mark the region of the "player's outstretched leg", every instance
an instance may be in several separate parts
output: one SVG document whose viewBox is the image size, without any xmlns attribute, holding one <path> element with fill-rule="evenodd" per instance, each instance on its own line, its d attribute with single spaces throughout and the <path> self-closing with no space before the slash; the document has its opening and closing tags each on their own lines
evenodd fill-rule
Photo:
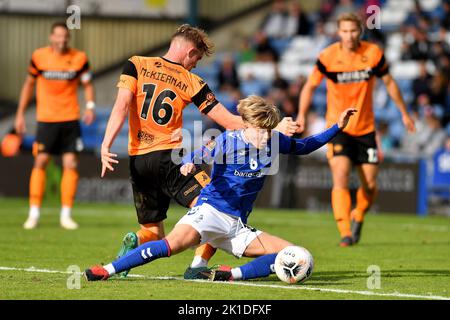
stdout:
<svg viewBox="0 0 450 320">
<path fill-rule="evenodd" d="M 113 275 L 150 262 L 156 259 L 170 256 L 181 252 L 195 245 L 198 245 L 200 241 L 200 235 L 197 230 L 189 225 L 178 223 L 167 237 L 161 240 L 147 242 L 132 250 L 117 260 L 103 267 L 95 266 L 90 268 L 85 271 L 85 275 L 88 281 L 106 280 Z"/>
<path fill-rule="evenodd" d="M 159 240 L 163 237 L 155 233 L 149 229 L 154 228 L 152 229 L 158 228 L 158 224 L 143 224 L 138 232 L 128 232 L 123 238 L 121 247 L 117 255 L 117 259 L 119 259 L 130 251 L 143 244 L 152 241 Z M 128 274 L 130 270 L 126 270 L 120 273 L 120 277 L 125 278 Z"/>
<path fill-rule="evenodd" d="M 212 281 L 222 281 L 245 280 L 266 277 L 273 273 L 275 260 L 278 253 L 274 253 L 272 254 L 267 254 L 259 257 L 246 264 L 236 268 L 232 268 L 228 266 L 222 266 L 217 269 L 213 269 L 208 273 L 210 274 L 209 279 Z"/>
<path fill-rule="evenodd" d="M 208 244 L 205 244 L 200 246 L 196 249 L 194 258 L 190 266 L 186 270 L 184 274 L 184 279 L 208 279 L 208 275 L 204 272 L 208 272 L 208 267 L 207 269 L 208 262 L 215 253 L 217 249 Z"/>
<path fill-rule="evenodd" d="M 129 270 L 133 268 L 150 262 L 159 258 L 168 257 L 171 255 L 171 250 L 168 243 L 165 239 L 161 240 L 148 242 L 128 252 L 128 253 L 117 260 L 105 266 L 94 266 L 85 270 L 85 276 L 88 281 L 106 280 L 114 274 L 118 274 L 126 270 Z"/>
</svg>

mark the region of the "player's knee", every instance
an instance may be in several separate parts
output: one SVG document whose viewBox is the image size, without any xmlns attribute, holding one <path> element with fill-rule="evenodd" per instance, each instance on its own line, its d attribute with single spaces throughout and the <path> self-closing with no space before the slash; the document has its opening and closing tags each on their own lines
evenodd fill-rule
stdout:
<svg viewBox="0 0 450 320">
<path fill-rule="evenodd" d="M 73 159 L 68 159 L 70 160 L 64 160 L 63 163 L 63 168 L 65 169 L 72 170 L 76 170 L 78 167 L 78 163 L 77 161 Z"/>
<path fill-rule="evenodd" d="M 50 158 L 48 155 L 40 154 L 35 158 L 35 159 L 33 167 L 37 169 L 46 169 L 47 166 L 49 162 Z"/>
<path fill-rule="evenodd" d="M 347 188 L 349 180 L 349 173 L 345 170 L 339 170 L 339 168 L 337 168 L 332 170 L 334 188 Z"/>
<path fill-rule="evenodd" d="M 166 240 L 170 248 L 172 254 L 176 254 L 183 251 L 189 247 L 189 239 L 185 238 L 184 238 L 180 235 L 170 236 L 170 235 L 166 237 Z"/>
<path fill-rule="evenodd" d="M 348 178 L 343 176 L 344 177 L 337 177 L 333 179 L 333 188 L 336 189 L 347 189 L 348 187 Z"/>
<path fill-rule="evenodd" d="M 185 250 L 190 247 L 191 247 L 200 243 L 200 234 L 192 227 L 188 225 L 177 225 L 167 237 L 165 238 L 169 245 L 171 249 L 172 254 L 175 254 Z"/>
<path fill-rule="evenodd" d="M 71 164 L 63 165 L 63 169 L 72 170 L 77 170 L 78 167 L 76 163 L 75 164 Z"/>
<path fill-rule="evenodd" d="M 43 169 L 45 170 L 47 168 L 48 162 L 47 163 L 45 162 L 35 162 L 34 166 L 32 167 L 35 169 Z"/>
</svg>

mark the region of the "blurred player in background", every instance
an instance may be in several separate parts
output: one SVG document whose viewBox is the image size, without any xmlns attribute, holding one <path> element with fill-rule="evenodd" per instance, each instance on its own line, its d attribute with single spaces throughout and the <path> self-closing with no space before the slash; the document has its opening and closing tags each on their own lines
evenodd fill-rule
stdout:
<svg viewBox="0 0 450 320">
<path fill-rule="evenodd" d="M 109 119 L 101 149 L 102 178 L 108 170 L 113 171 L 113 164 L 118 163 L 116 154 L 111 153 L 110 149 L 125 120 L 129 114 L 129 158 L 130 177 L 138 219 L 141 229 L 135 233 L 131 231 L 125 235 L 118 257 L 123 256 L 129 251 L 147 242 L 162 239 L 165 235 L 163 222 L 166 218 L 171 198 L 184 207 L 192 207 L 196 202 L 201 189 L 210 181 L 208 174 L 199 167 L 196 173 L 185 176 L 180 173 L 180 165 L 172 162 L 172 155 L 182 155 L 181 145 L 182 111 L 192 101 L 201 112 L 227 129 L 238 129 L 244 126 L 241 117 L 233 115 L 220 103 L 216 100 L 215 96 L 206 83 L 198 76 L 190 72 L 205 55 L 210 56 L 213 52 L 213 44 L 203 30 L 185 24 L 180 26 L 172 36 L 169 49 L 163 57 L 151 57 L 133 56 L 127 61 L 117 86 L 118 95 Z M 198 272 L 206 267 L 209 260 L 215 252 L 214 248 L 206 244 L 197 249 L 194 260 L 185 273 L 185 278 L 196 278 Z M 292 135 L 296 129 L 296 123 L 288 118 L 277 128 L 283 132 Z M 120 276 L 126 276 L 129 271 L 125 270 Z"/>
<path fill-rule="evenodd" d="M 83 117 L 83 121 L 89 126 L 95 119 L 94 87 L 91 83 L 91 74 L 86 53 L 67 46 L 70 38 L 69 30 L 64 22 L 59 22 L 52 25 L 50 37 L 50 46 L 37 49 L 33 52 L 28 70 L 29 73 L 22 88 L 15 120 L 15 129 L 18 134 L 23 134 L 26 130 L 24 113 L 33 94 L 35 84 L 37 84 L 36 96 L 37 104 L 37 132 L 33 152 L 35 158 L 29 185 L 29 200 L 30 206 L 28 218 L 24 225 L 24 229 L 32 229 L 37 226 L 46 183 L 46 168 L 52 155 L 62 155 L 63 172 L 61 183 L 61 202 L 60 225 L 66 229 L 76 229 L 79 225 L 71 218 L 71 212 L 76 192 L 78 180 L 77 166 L 78 162 L 77 155 L 83 148 L 79 121 L 80 117 L 80 110 L 77 99 L 77 87 L 82 84 L 87 102 Z"/>
<path fill-rule="evenodd" d="M 209 243 L 239 258 L 243 256 L 257 258 L 238 268 L 223 267 L 218 269 L 207 269 L 199 273 L 203 279 L 218 281 L 245 280 L 269 276 L 273 271 L 273 265 L 278 252 L 292 244 L 286 240 L 246 225 L 258 192 L 262 189 L 266 175 L 270 170 L 273 163 L 280 153 L 302 155 L 307 154 L 323 146 L 347 125 L 351 116 L 355 113 L 356 109 L 347 109 L 340 114 L 336 123 L 328 129 L 316 135 L 302 139 L 290 138 L 273 130 L 280 121 L 280 112 L 275 105 L 267 103 L 262 97 L 251 96 L 240 101 L 237 108 L 245 124 L 245 129 L 225 132 L 201 149 L 186 156 L 183 160 L 184 165 L 178 168 L 184 177 L 195 173 L 197 163 L 213 163 L 211 182 L 202 190 L 196 206 L 180 219 L 174 228 L 165 239 L 146 243 L 131 251 L 125 256 L 105 266 L 95 266 L 85 271 L 86 278 L 90 281 L 105 280 L 116 273 L 148 263 L 157 259 L 174 255 L 200 243 Z"/>
<path fill-rule="evenodd" d="M 377 191 L 376 180 L 379 161 L 377 155 L 377 147 L 375 137 L 375 122 L 372 104 L 372 97 L 375 81 L 375 76 L 381 78 L 385 85 L 388 93 L 402 114 L 402 121 L 409 132 L 415 132 L 415 125 L 409 114 L 399 89 L 396 83 L 389 73 L 389 68 L 382 51 L 374 44 L 364 41 L 360 41 L 363 25 L 358 16 L 352 13 L 344 13 L 337 19 L 337 24 L 340 41 L 331 45 L 323 50 L 319 56 L 313 71 L 301 92 L 299 102 L 299 115 L 297 121 L 299 125 L 299 133 L 305 129 L 305 119 L 309 109 L 314 92 L 324 77 L 327 77 L 327 109 L 326 118 L 328 126 L 336 122 L 341 112 L 349 106 L 354 106 L 358 111 L 354 120 L 345 130 L 337 135 L 328 146 L 328 159 L 333 178 L 332 201 L 333 212 L 341 237 L 340 246 L 349 246 L 355 244 L 359 241 L 365 215 L 374 201 Z M 357 192 L 356 207 L 351 211 L 351 198 L 349 190 L 349 177 L 353 164 L 357 167 L 361 185 Z"/>
</svg>

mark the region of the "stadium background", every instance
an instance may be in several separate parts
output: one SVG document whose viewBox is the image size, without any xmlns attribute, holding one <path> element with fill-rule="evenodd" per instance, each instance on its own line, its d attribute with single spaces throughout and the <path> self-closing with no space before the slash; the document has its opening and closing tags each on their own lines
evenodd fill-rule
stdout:
<svg viewBox="0 0 450 320">
<path fill-rule="evenodd" d="M 11 129 L 20 91 L 32 51 L 46 45 L 51 23 L 69 18 L 66 8 L 73 4 L 81 8 L 81 28 L 71 31 L 71 45 L 87 52 L 94 75 L 98 117 L 94 125 L 82 128 L 85 151 L 80 162 L 81 177 L 77 195 L 78 202 L 121 202 L 131 204 L 131 192 L 128 180 L 126 157 L 127 147 L 127 127 L 123 128 L 112 149 L 124 158 L 117 171 L 104 180 L 99 179 L 100 164 L 98 154 L 106 123 L 116 95 L 115 85 L 125 60 L 132 55 L 159 55 L 163 53 L 176 26 L 183 22 L 198 25 L 209 32 L 216 45 L 216 53 L 210 58 L 204 59 L 194 71 L 205 79 L 223 104 L 233 112 L 239 98 L 253 93 L 265 96 L 277 104 L 284 115 L 295 117 L 299 93 L 321 49 L 337 39 L 334 19 L 340 12 L 357 11 L 367 18 L 367 7 L 374 4 L 380 7 L 380 29 L 365 30 L 364 38 L 378 43 L 385 51 L 393 76 L 397 81 L 410 110 L 414 113 L 418 134 L 406 135 L 399 113 L 382 85 L 378 85 L 374 97 L 378 133 L 384 156 L 378 181 L 380 193 L 372 212 L 387 212 L 450 215 L 450 88 L 449 84 L 450 64 L 450 3 L 441 0 L 411 1 L 390 0 L 370 1 L 281 1 L 135 0 L 131 1 L 111 0 L 44 0 L 40 1 L 0 0 L 0 72 L 3 79 L 0 88 L 0 138 Z M 280 174 L 270 178 L 258 201 L 258 207 L 294 208 L 331 212 L 330 197 L 331 178 L 322 149 L 305 158 L 291 158 L 281 162 Z M 26 115 L 28 130 L 20 155 L 12 158 L 0 157 L 0 197 L 27 197 L 28 179 L 32 164 L 31 150 L 35 129 L 35 109 L 30 107 Z M 325 80 L 314 95 L 312 112 L 308 120 L 309 135 L 323 129 L 326 104 Z M 202 132 L 214 126 L 191 105 L 184 112 L 185 135 L 200 141 Z M 57 159 L 48 172 L 47 198 L 59 198 L 59 172 Z M 281 27 L 280 21 L 295 21 L 292 28 Z M 194 128 L 194 121 L 203 121 L 202 131 Z M 280 14 L 277 8 L 286 6 L 286 14 Z M 355 190 L 357 180 L 355 175 L 352 179 Z M 80 106 L 85 105 L 80 93 Z"/>
</svg>

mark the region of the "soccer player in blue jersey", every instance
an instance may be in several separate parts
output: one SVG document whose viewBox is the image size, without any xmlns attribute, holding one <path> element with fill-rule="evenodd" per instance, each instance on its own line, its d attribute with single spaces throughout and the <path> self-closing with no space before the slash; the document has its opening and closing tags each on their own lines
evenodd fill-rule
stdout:
<svg viewBox="0 0 450 320">
<path fill-rule="evenodd" d="M 172 231 L 162 240 L 148 242 L 134 249 L 114 262 L 104 266 L 95 266 L 84 271 L 88 281 L 105 280 L 115 274 L 150 262 L 159 258 L 168 257 L 200 244 L 208 243 L 214 247 L 221 249 L 239 258 L 243 256 L 257 258 L 241 267 L 215 270 L 206 268 L 202 273 L 206 279 L 223 281 L 266 277 L 272 273 L 276 255 L 279 251 L 292 244 L 286 240 L 251 227 L 246 224 L 258 192 L 262 189 L 265 176 L 272 173 L 279 154 L 307 154 L 319 148 L 328 142 L 345 127 L 356 110 L 349 108 L 340 115 L 339 122 L 320 134 L 303 139 L 293 139 L 273 130 L 281 119 L 277 107 L 266 102 L 262 97 L 251 96 L 240 101 L 238 110 L 245 124 L 245 129 L 225 132 L 199 150 L 183 158 L 184 165 L 180 168 L 182 174 L 186 175 L 194 171 L 196 162 L 213 162 L 213 166 L 210 183 L 202 189 L 196 206 L 180 219 Z"/>
</svg>

